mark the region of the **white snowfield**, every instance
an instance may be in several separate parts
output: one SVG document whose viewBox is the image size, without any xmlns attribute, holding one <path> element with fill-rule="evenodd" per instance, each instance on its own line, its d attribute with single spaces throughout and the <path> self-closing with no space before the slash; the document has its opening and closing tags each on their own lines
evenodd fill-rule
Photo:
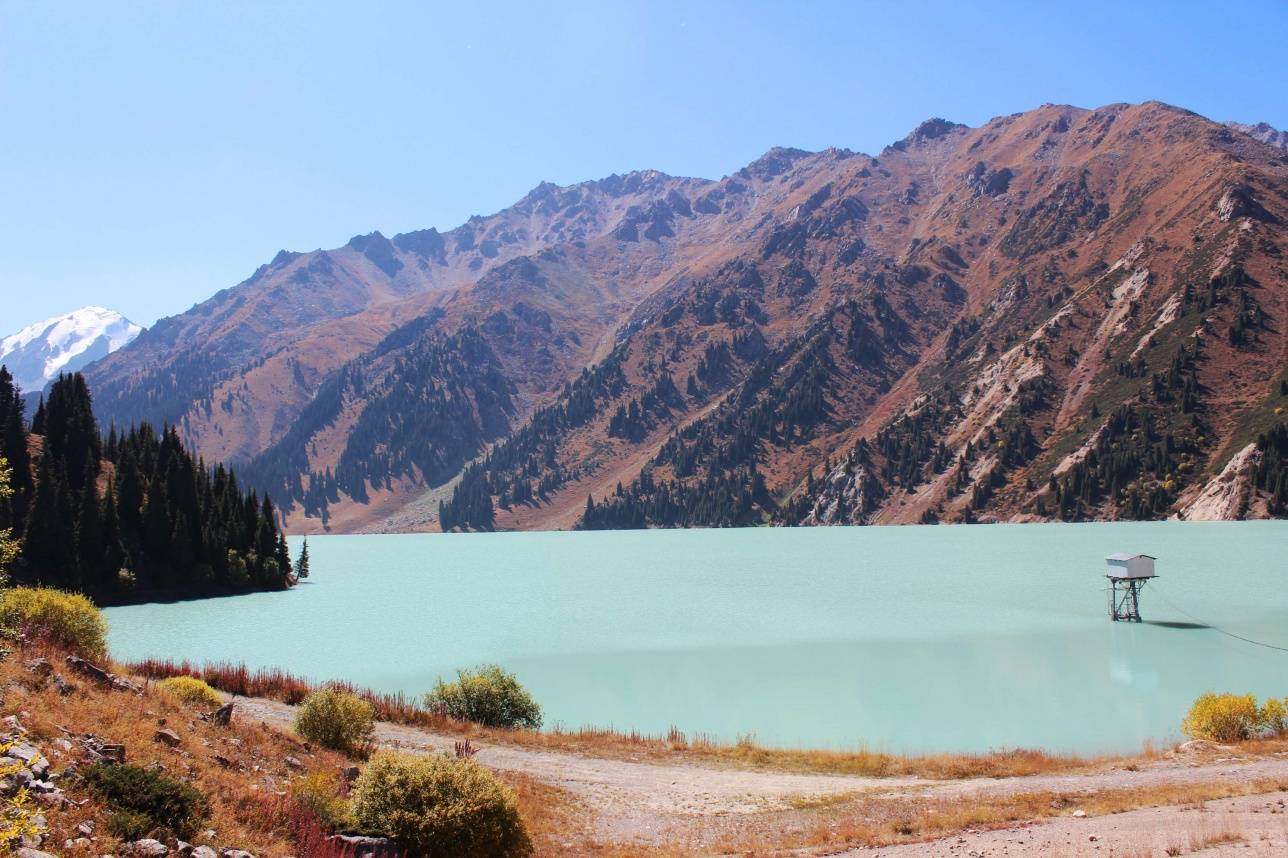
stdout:
<svg viewBox="0 0 1288 858">
<path fill-rule="evenodd" d="M 40 390 L 61 372 L 72 372 L 128 344 L 142 331 L 142 327 L 131 322 L 119 313 L 103 307 L 87 306 L 66 314 L 35 323 L 0 341 L 0 364 L 4 364 L 20 386 L 27 391 Z"/>
</svg>

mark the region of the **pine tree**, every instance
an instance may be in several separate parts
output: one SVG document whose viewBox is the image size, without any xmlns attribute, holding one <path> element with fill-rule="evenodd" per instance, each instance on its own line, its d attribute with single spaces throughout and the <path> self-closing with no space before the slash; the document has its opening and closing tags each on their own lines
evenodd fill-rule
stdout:
<svg viewBox="0 0 1288 858">
<path fill-rule="evenodd" d="M 61 462 L 55 461 L 47 439 L 43 445 L 38 467 L 36 485 L 23 542 L 24 575 L 36 583 L 66 589 L 77 589 L 80 583 L 80 572 L 73 539 L 67 538 L 74 526 L 75 516 Z"/>
<path fill-rule="evenodd" d="M 307 539 L 305 537 L 300 555 L 295 567 L 295 573 L 298 579 L 302 580 L 309 577 L 309 555 Z"/>
</svg>

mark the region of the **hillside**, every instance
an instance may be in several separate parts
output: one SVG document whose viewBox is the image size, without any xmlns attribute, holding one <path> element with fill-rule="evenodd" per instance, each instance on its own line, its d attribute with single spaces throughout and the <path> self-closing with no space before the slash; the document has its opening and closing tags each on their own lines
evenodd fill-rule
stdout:
<svg viewBox="0 0 1288 858">
<path fill-rule="evenodd" d="M 292 503 L 291 530 L 437 529 L 440 508 L 447 527 L 543 528 L 1118 518 L 1265 516 L 1284 513 L 1288 438 L 1271 433 L 1288 403 L 1286 369 L 1288 158 L 1282 151 L 1184 110 L 1153 102 L 1088 110 L 1052 104 L 975 128 L 932 119 L 877 155 L 776 149 L 720 182 L 639 172 L 565 188 L 542 184 L 514 207 L 445 232 L 358 236 L 342 249 L 280 254 L 243 283 L 150 330 L 88 371 L 100 419 L 171 421 L 207 458 L 234 460 L 257 485 Z"/>
</svg>

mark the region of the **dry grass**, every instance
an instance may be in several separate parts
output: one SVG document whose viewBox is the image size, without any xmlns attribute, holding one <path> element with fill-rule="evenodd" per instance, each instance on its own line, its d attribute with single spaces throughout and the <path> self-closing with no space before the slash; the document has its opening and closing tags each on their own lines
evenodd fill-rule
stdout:
<svg viewBox="0 0 1288 858">
<path fill-rule="evenodd" d="M 0 714 L 17 716 L 59 770 L 78 757 L 79 749 L 63 751 L 56 741 L 92 734 L 105 741 L 125 744 L 130 765 L 162 765 L 166 774 L 188 781 L 211 798 L 212 812 L 208 825 L 218 835 L 207 845 L 240 847 L 258 855 L 296 855 L 302 858 L 342 858 L 324 845 L 323 836 L 285 795 L 292 780 L 314 771 L 333 771 L 352 762 L 340 754 L 312 746 L 267 725 L 246 723 L 236 717 L 230 728 L 215 727 L 198 719 L 198 712 L 148 684 L 143 695 L 104 691 L 62 669 L 63 653 L 55 649 L 29 647 L 0 662 L 0 687 L 6 688 Z M 592 836 L 589 813 L 567 792 L 517 772 L 497 773 L 515 790 L 522 816 L 540 857 L 570 854 L 566 844 L 574 844 L 574 854 L 591 854 L 602 851 Z M 120 854 L 120 845 L 106 833 L 107 807 L 65 782 L 69 795 L 91 800 L 80 809 L 45 811 L 50 826 L 48 844 L 59 850 L 64 840 L 76 838 L 75 827 L 88 819 L 96 822 L 95 854 Z M 51 688 L 38 688 L 34 676 L 23 668 L 23 661 L 43 655 L 79 689 L 65 698 Z M 162 721 L 183 738 L 180 747 L 172 749 L 152 738 Z M 304 764 L 296 771 L 284 761 L 290 756 Z M 230 768 L 215 759 L 218 754 L 233 764 Z"/>
<path fill-rule="evenodd" d="M 969 830 L 987 830 L 1071 814 L 1077 808 L 1093 817 L 1159 806 L 1199 806 L 1211 800 L 1283 790 L 1288 784 L 1280 780 L 1251 780 L 1242 782 L 1178 784 L 1072 793 L 1045 791 L 999 795 L 982 794 L 934 797 L 864 797 L 850 804 L 823 808 L 796 835 L 784 837 L 781 821 L 775 826 L 750 825 L 731 830 L 710 845 L 717 851 L 760 854 L 770 850 L 799 849 L 816 855 L 843 848 L 872 847 L 935 840 Z M 1236 832 L 1222 830 L 1191 835 L 1186 844 L 1192 851 L 1242 839 Z"/>
<path fill-rule="evenodd" d="M 3 714 L 16 714 L 49 757 L 54 768 L 61 769 L 78 758 L 79 748 L 62 749 L 59 740 L 76 742 L 76 738 L 90 733 L 107 742 L 125 744 L 128 763 L 141 766 L 160 765 L 166 774 L 189 781 L 211 799 L 212 814 L 208 826 L 218 834 L 211 846 L 232 846 L 260 854 L 295 854 L 289 825 L 277 806 L 289 780 L 297 774 L 284 762 L 288 756 L 299 760 L 307 770 L 333 770 L 346 761 L 338 755 L 321 749 L 308 749 L 300 742 L 266 726 L 238 722 L 225 729 L 200 721 L 196 710 L 150 688 L 141 695 L 100 690 L 84 677 L 66 676 L 79 689 L 68 697 L 38 686 L 22 661 L 43 654 L 63 675 L 61 651 L 26 648 L 0 663 L 0 685 L 5 687 Z M 94 847 L 98 853 L 119 853 L 119 845 L 106 833 L 107 809 L 89 795 L 76 795 L 91 801 L 75 811 L 53 810 L 46 813 L 51 829 L 50 843 L 59 849 L 64 839 L 75 838 L 74 827 L 89 818 L 97 824 L 98 839 Z M 174 749 L 154 740 L 154 734 L 162 724 L 180 735 L 182 743 Z M 216 759 L 217 754 L 231 763 L 228 767 Z M 64 788 L 76 792 L 74 782 Z"/>
<path fill-rule="evenodd" d="M 487 741 L 615 759 L 684 760 L 762 770 L 882 777 L 913 776 L 936 779 L 996 778 L 1088 770 L 1116 764 L 1132 765 L 1158 756 L 1148 744 L 1136 757 L 1062 755 L 1027 749 L 1008 749 L 979 754 L 899 755 L 861 748 L 845 751 L 768 748 L 747 736 L 732 744 L 722 744 L 701 733 L 690 737 L 674 726 L 662 737 L 593 727 L 568 729 L 559 724 L 545 731 L 489 728 L 448 718 L 401 694 L 382 694 L 341 682 L 324 683 L 340 687 L 367 699 L 376 709 L 378 719 Z M 203 665 L 152 659 L 128 664 L 125 669 L 139 676 L 158 679 L 174 676 L 194 676 L 229 694 L 268 698 L 295 705 L 318 685 L 278 669 L 250 670 L 243 665 L 212 663 Z"/>
</svg>

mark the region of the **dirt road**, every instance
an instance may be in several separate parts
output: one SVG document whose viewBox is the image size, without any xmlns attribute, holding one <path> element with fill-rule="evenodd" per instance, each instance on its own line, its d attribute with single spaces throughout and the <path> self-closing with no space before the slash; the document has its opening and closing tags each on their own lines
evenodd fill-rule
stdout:
<svg viewBox="0 0 1288 858">
<path fill-rule="evenodd" d="M 704 819 L 728 827 L 731 816 L 768 814 L 777 818 L 811 802 L 842 801 L 849 797 L 968 798 L 1035 792 L 1086 793 L 1105 790 L 1280 778 L 1288 784 L 1288 755 L 1252 758 L 1235 755 L 1199 758 L 1182 755 L 1126 767 L 1109 767 L 1084 773 L 1035 775 L 1026 777 L 942 781 L 903 777 L 888 778 L 792 773 L 707 765 L 688 761 L 665 762 L 602 758 L 496 743 L 481 744 L 475 759 L 490 768 L 520 772 L 568 791 L 595 814 L 598 835 L 617 842 L 653 843 L 676 836 L 677 830 Z M 375 735 L 377 746 L 414 752 L 451 751 L 458 737 L 381 721 Z M 271 700 L 237 698 L 238 718 L 289 728 L 296 708 Z M 1101 824 L 1096 830 L 1123 834 L 1139 827 L 1179 824 L 1181 809 L 1166 808 L 1112 815 L 1113 827 Z M 1021 844 L 1015 833 L 1005 831 L 974 835 L 988 855 L 1054 854 L 1036 849 L 1035 833 Z M 1092 831 L 1090 818 L 1039 823 L 1025 831 L 1044 831 L 1048 843 Z M 956 838 L 931 844 L 878 850 L 881 855 L 969 855 Z M 1288 816 L 1276 816 L 1274 822 L 1288 832 Z M 1062 844 L 1070 849 L 1099 842 Z"/>
</svg>

